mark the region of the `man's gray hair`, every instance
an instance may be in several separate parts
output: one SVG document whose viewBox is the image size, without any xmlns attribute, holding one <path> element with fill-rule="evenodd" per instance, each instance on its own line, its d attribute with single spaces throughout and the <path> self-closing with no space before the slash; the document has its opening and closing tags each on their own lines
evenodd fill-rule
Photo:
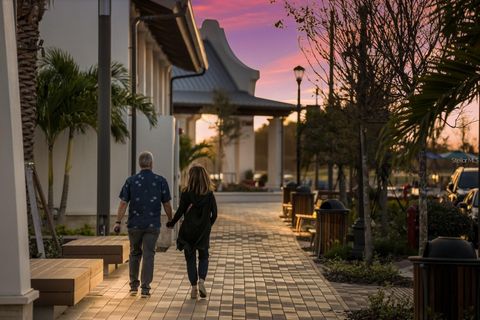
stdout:
<svg viewBox="0 0 480 320">
<path fill-rule="evenodd" d="M 145 168 L 152 168 L 153 162 L 153 156 L 151 152 L 147 151 L 143 151 L 139 156 L 139 164 L 140 168 L 144 169 Z"/>
</svg>

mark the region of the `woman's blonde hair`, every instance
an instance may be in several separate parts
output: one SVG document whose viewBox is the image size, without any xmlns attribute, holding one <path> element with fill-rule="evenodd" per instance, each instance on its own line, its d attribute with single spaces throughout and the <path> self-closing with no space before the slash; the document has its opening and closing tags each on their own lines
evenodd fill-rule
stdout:
<svg viewBox="0 0 480 320">
<path fill-rule="evenodd" d="M 199 165 L 193 165 L 189 170 L 188 179 L 188 183 L 185 189 L 185 191 L 194 193 L 199 195 L 203 195 L 209 192 L 209 191 L 213 190 L 213 186 L 206 170 L 203 166 Z"/>
</svg>

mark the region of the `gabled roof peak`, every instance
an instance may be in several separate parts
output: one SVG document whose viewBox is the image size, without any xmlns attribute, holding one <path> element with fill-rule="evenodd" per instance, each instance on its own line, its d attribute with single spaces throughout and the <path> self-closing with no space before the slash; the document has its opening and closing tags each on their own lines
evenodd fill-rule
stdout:
<svg viewBox="0 0 480 320">
<path fill-rule="evenodd" d="M 222 28 L 217 20 L 207 19 L 203 21 L 200 31 L 203 40 L 209 41 L 221 60 L 221 61 L 232 77 L 237 87 L 242 90 L 254 95 L 256 82 L 259 78 L 260 75 L 258 70 L 253 69 L 244 64 L 234 53 L 231 48 L 226 37 L 224 29 Z"/>
</svg>

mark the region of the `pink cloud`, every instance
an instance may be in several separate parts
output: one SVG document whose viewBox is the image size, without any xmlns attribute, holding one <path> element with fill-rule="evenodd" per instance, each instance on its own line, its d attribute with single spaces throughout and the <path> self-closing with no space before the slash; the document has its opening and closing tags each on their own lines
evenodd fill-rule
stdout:
<svg viewBox="0 0 480 320">
<path fill-rule="evenodd" d="M 214 0 L 205 0 L 207 1 L 193 0 L 193 6 L 197 21 L 201 23 L 205 19 L 218 19 L 224 27 L 229 30 L 242 30 L 254 28 L 260 26 L 272 26 L 284 14 L 283 7 L 277 3 L 272 4 L 267 0 L 248 0 L 236 1 Z"/>
</svg>

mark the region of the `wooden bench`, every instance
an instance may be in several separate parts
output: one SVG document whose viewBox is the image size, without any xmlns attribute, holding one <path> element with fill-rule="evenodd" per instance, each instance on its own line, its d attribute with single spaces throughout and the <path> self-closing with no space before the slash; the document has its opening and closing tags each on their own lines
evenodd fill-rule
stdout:
<svg viewBox="0 0 480 320">
<path fill-rule="evenodd" d="M 65 310 L 67 306 L 74 306 L 103 280 L 103 263 L 101 259 L 32 259 L 30 262 L 31 274 L 31 287 L 39 291 L 39 297 L 34 304 L 34 309 L 35 319 L 54 319 L 57 315 Z"/>
<path fill-rule="evenodd" d="M 104 274 L 108 274 L 111 270 L 110 266 L 114 265 L 115 269 L 119 264 L 122 264 L 129 260 L 130 246 L 129 240 L 127 236 L 109 236 L 105 237 L 90 237 L 78 239 L 67 243 L 62 246 L 62 253 L 64 258 L 90 258 L 103 259 L 104 267 Z"/>
</svg>

